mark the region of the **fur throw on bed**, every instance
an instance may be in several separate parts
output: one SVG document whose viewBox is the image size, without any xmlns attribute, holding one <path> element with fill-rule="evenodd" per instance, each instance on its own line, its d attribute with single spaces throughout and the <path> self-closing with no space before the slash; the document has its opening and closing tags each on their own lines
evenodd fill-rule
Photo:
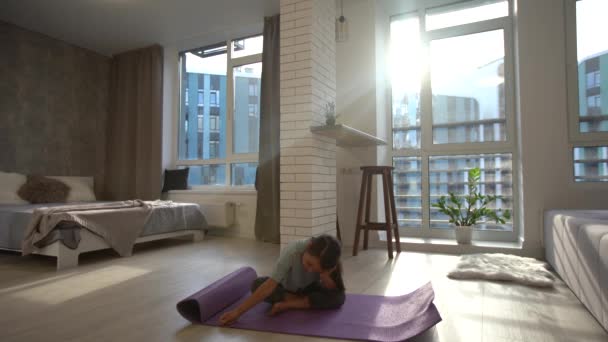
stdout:
<svg viewBox="0 0 608 342">
<path fill-rule="evenodd" d="M 19 189 L 17 193 L 21 198 L 33 204 L 42 203 L 65 203 L 71 188 L 64 183 L 58 180 L 42 176 L 28 175 L 27 180 Z"/>
<path fill-rule="evenodd" d="M 448 277 L 454 279 L 481 279 L 503 281 L 510 281 L 525 285 L 539 287 L 552 287 L 554 283 L 554 276 L 547 268 L 547 263 L 532 258 L 528 258 L 505 254 L 495 253 L 497 254 L 477 254 L 463 255 L 455 270 L 449 273 Z"/>
</svg>

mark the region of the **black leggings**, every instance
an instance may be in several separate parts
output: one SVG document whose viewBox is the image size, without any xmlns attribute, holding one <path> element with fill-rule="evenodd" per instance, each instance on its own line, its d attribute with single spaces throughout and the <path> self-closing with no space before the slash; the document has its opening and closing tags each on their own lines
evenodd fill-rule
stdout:
<svg viewBox="0 0 608 342">
<path fill-rule="evenodd" d="M 345 295 L 344 291 L 336 289 L 329 289 L 322 287 L 320 283 L 316 282 L 309 285 L 305 288 L 293 294 L 307 296 L 309 300 L 310 307 L 314 309 L 336 309 L 341 307 L 345 300 Z M 286 293 L 291 293 L 283 288 L 281 284 L 279 283 L 273 292 L 264 300 L 267 302 L 273 304 L 284 300 Z M 264 282 L 270 278 L 268 277 L 259 277 L 252 283 L 251 290 L 252 293 Z"/>
</svg>

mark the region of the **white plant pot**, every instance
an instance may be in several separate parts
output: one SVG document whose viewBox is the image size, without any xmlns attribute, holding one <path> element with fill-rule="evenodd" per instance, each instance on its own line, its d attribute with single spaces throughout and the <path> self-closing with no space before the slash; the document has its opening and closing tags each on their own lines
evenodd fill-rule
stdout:
<svg viewBox="0 0 608 342">
<path fill-rule="evenodd" d="M 455 233 L 456 239 L 459 244 L 471 244 L 473 230 L 473 226 L 455 226 Z"/>
</svg>

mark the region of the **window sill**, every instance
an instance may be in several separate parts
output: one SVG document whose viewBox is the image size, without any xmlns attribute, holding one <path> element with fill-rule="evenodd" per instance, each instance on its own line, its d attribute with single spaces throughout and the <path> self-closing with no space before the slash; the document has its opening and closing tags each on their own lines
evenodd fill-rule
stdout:
<svg viewBox="0 0 608 342">
<path fill-rule="evenodd" d="M 453 239 L 429 238 L 400 238 L 401 244 L 419 244 L 432 245 L 455 246 L 465 246 L 485 248 L 500 248 L 521 249 L 523 245 L 519 242 L 513 242 L 491 241 L 477 241 L 473 240 L 471 245 L 460 245 Z"/>
<path fill-rule="evenodd" d="M 400 238 L 403 251 L 451 254 L 489 253 L 500 253 L 522 255 L 530 254 L 523 251 L 523 246 L 521 242 L 478 241 L 474 241 L 469 245 L 461 245 L 452 239 L 428 238 Z M 385 247 L 386 240 L 382 239 L 377 247 Z"/>
<path fill-rule="evenodd" d="M 168 192 L 168 195 L 176 194 L 191 195 L 199 194 L 204 195 L 250 195 L 254 196 L 257 195 L 257 191 L 253 188 L 247 187 L 242 188 L 220 187 L 210 187 L 206 188 L 196 188 L 185 190 L 172 190 Z"/>
</svg>

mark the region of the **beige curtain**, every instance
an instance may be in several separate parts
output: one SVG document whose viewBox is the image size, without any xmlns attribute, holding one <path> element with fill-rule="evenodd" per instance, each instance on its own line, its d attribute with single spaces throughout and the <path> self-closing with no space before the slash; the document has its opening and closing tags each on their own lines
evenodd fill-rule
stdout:
<svg viewBox="0 0 608 342">
<path fill-rule="evenodd" d="M 153 46 L 120 54 L 113 57 L 111 62 L 110 77 L 109 108 L 106 137 L 107 145 L 103 198 L 109 200 L 117 200 L 136 199 L 151 200 L 160 198 L 162 165 L 162 90 L 163 52 L 161 46 Z"/>
<path fill-rule="evenodd" d="M 265 18 L 262 68 L 259 149 L 259 165 L 256 176 L 257 202 L 255 229 L 256 238 L 263 241 L 280 243 L 280 130 L 279 73 L 280 59 L 279 46 L 279 15 L 274 16 Z"/>
</svg>

